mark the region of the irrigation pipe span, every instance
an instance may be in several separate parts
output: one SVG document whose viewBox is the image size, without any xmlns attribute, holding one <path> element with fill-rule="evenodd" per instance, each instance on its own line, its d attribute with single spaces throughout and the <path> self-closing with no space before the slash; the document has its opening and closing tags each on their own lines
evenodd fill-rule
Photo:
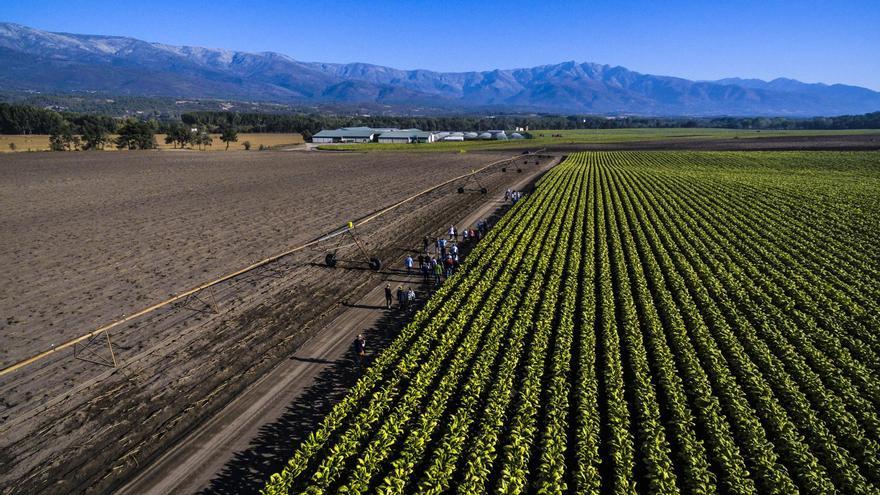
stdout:
<svg viewBox="0 0 880 495">
<path fill-rule="evenodd" d="M 280 253 L 256 262 L 239 270 L 203 284 L 110 323 L 85 334 L 53 347 L 48 350 L 12 364 L 0 370 L 0 376 L 6 375 L 83 341 L 178 301 L 205 289 L 229 280 L 255 269 L 273 262 L 321 242 L 327 235 L 323 235 L 313 240 Z M 521 157 L 522 155 L 515 156 L 494 161 L 485 166 L 426 189 L 376 212 L 368 215 L 350 223 L 355 227 L 363 225 L 386 213 L 395 209 L 423 195 L 454 182 L 481 172 L 495 165 Z M 330 232 L 334 233 L 347 227 L 340 227 Z M 528 154 L 533 155 L 545 150 L 541 149 Z"/>
</svg>

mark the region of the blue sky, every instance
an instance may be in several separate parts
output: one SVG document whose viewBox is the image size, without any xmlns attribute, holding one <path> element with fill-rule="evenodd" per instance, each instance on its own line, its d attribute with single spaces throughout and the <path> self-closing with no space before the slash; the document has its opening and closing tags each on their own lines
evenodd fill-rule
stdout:
<svg viewBox="0 0 880 495">
<path fill-rule="evenodd" d="M 145 2 L 3 0 L 0 19 L 52 31 L 131 36 L 149 41 L 253 51 L 277 51 L 305 61 L 372 63 L 406 69 L 420 68 L 447 71 L 526 67 L 572 60 L 620 65 L 641 72 L 699 79 L 714 79 L 737 76 L 767 79 L 789 77 L 809 82 L 848 83 L 880 90 L 880 0 L 796 1 L 573 1 L 543 2 L 539 0 L 495 2 L 474 0 L 388 1 L 235 2 L 222 0 L 207 2 L 163 1 Z"/>
</svg>

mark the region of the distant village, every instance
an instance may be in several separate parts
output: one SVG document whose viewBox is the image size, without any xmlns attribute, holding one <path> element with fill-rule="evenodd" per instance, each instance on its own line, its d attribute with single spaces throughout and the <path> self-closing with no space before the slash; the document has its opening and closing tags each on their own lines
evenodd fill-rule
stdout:
<svg viewBox="0 0 880 495">
<path fill-rule="evenodd" d="M 386 143 L 428 143 L 446 141 L 491 140 L 506 140 L 527 139 L 531 137 L 528 133 L 528 128 L 518 128 L 508 135 L 505 130 L 490 130 L 483 132 L 423 131 L 419 129 L 378 128 L 364 127 L 344 127 L 333 130 L 322 130 L 312 136 L 312 143 L 367 143 L 371 142 Z"/>
</svg>

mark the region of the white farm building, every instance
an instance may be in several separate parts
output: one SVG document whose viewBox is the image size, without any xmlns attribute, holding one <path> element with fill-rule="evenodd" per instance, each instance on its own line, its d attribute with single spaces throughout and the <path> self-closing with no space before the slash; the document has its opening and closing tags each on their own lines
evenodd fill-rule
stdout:
<svg viewBox="0 0 880 495">
<path fill-rule="evenodd" d="M 346 127 L 334 130 L 321 130 L 312 137 L 312 143 L 364 143 L 375 142 L 389 144 L 429 143 L 444 141 L 458 142 L 477 139 L 482 140 L 496 140 L 519 139 L 526 138 L 522 134 L 513 133 L 508 137 L 504 130 L 491 130 L 480 133 L 472 132 L 461 132 L 439 131 L 431 132 L 413 128 L 407 129 L 358 127 Z"/>
<path fill-rule="evenodd" d="M 360 143 L 373 142 L 384 131 L 390 131 L 385 129 L 376 129 L 368 127 L 347 127 L 334 130 L 322 130 L 312 136 L 312 143 Z"/>
<path fill-rule="evenodd" d="M 418 129 L 407 129 L 403 130 L 397 130 L 381 133 L 378 137 L 378 143 L 430 143 L 435 141 L 435 135 L 434 133 L 422 131 Z"/>
</svg>

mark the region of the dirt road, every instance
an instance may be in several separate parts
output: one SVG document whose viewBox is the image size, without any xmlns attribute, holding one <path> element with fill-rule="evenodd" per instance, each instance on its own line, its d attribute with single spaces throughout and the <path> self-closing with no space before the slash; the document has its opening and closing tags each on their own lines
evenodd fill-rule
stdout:
<svg viewBox="0 0 880 495">
<path fill-rule="evenodd" d="M 348 357 L 354 335 L 364 332 L 374 350 L 391 339 L 399 326 L 405 322 L 406 314 L 397 309 L 385 310 L 383 288 L 385 283 L 410 285 L 419 288 L 419 295 L 426 295 L 427 287 L 420 287 L 420 275 L 407 276 L 398 260 L 396 272 L 386 275 L 381 283 L 323 328 L 291 357 L 265 375 L 215 416 L 184 438 L 141 472 L 117 493 L 125 494 L 206 493 L 255 493 L 272 472 L 280 468 L 286 460 L 284 446 L 288 447 L 288 456 L 296 446 L 296 440 L 308 434 L 312 425 L 299 423 L 297 432 L 281 431 L 272 425 L 284 424 L 303 405 L 299 404 L 322 375 L 341 375 L 332 397 L 338 398 L 353 378 L 351 371 L 355 367 Z M 455 225 L 473 225 L 477 220 L 503 210 L 504 200 L 497 195 L 458 221 Z M 554 163 L 548 165 L 525 175 L 511 187 L 516 190 L 523 189 Z M 275 456 L 257 459 L 257 452 L 267 452 L 266 443 L 275 444 Z M 324 410 L 334 402 L 325 398 Z M 321 414 L 313 414 L 311 419 L 316 422 Z"/>
</svg>

